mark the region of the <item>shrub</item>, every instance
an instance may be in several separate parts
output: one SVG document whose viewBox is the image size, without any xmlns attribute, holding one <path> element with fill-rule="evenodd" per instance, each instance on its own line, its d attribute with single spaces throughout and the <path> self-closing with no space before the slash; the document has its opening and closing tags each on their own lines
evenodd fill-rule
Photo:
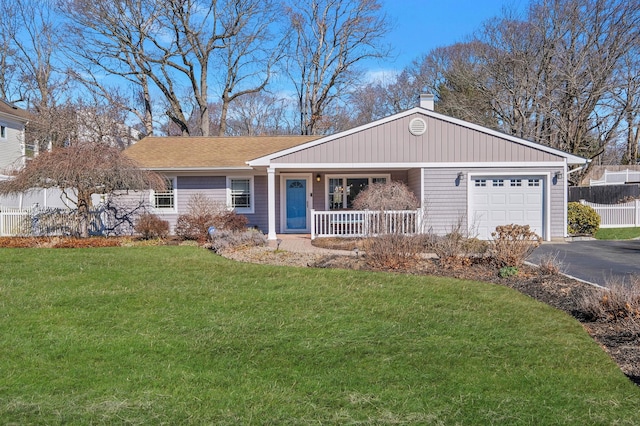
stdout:
<svg viewBox="0 0 640 426">
<path fill-rule="evenodd" d="M 267 242 L 266 236 L 258 230 L 245 228 L 241 231 L 237 230 L 217 230 L 212 239 L 209 246 L 214 252 L 219 253 L 228 250 L 256 246 L 264 246 Z"/>
<path fill-rule="evenodd" d="M 366 253 L 365 261 L 367 265 L 375 269 L 390 269 L 394 270 L 403 269 L 408 269 L 416 265 L 423 250 L 423 245 L 418 237 L 408 235 L 396 234 L 384 234 L 379 236 L 366 239 L 363 244 L 363 248 Z"/>
<path fill-rule="evenodd" d="M 219 229 L 234 231 L 241 231 L 247 229 L 248 220 L 245 216 L 237 214 L 235 211 L 227 211 L 222 214 L 215 217 L 213 222 L 215 227 Z"/>
<path fill-rule="evenodd" d="M 637 278 L 629 283 L 613 282 L 607 283 L 607 288 L 602 288 L 584 295 L 579 302 L 580 311 L 585 315 L 586 319 L 593 321 L 607 321 L 618 322 L 626 320 L 636 320 L 640 319 L 640 282 Z"/>
<path fill-rule="evenodd" d="M 420 204 L 418 200 L 414 194 L 405 183 L 398 181 L 393 181 L 385 183 L 373 183 L 357 195 L 353 202 L 353 207 L 358 210 L 375 210 L 379 211 L 398 210 L 413 210 L 418 208 Z"/>
<path fill-rule="evenodd" d="M 600 224 L 600 217 L 596 211 L 592 207 L 575 202 L 570 202 L 568 205 L 568 233 L 573 235 L 578 234 L 584 234 L 593 235 L 598 231 Z"/>
<path fill-rule="evenodd" d="M 545 254 L 540 258 L 538 270 L 539 274 L 543 276 L 556 276 L 562 273 L 563 269 L 562 262 L 558 258 L 558 253 L 556 252 L 555 254 L 549 253 Z"/>
<path fill-rule="evenodd" d="M 496 231 L 491 233 L 493 240 L 490 246 L 490 255 L 497 268 L 510 267 L 520 267 L 528 257 L 541 243 L 541 237 L 531 230 L 529 225 L 523 225 L 511 224 L 496 227 Z"/>
<path fill-rule="evenodd" d="M 519 272 L 518 268 L 513 266 L 506 266 L 501 268 L 500 267 L 499 273 L 500 277 L 504 278 L 508 278 L 512 276 L 516 276 Z"/>
<path fill-rule="evenodd" d="M 487 250 L 489 243 L 470 236 L 465 224 L 464 218 L 460 217 L 447 234 L 443 236 L 438 236 L 428 233 L 427 248 L 438 256 L 440 264 L 443 268 L 453 269 L 470 265 L 472 258 L 482 256 Z"/>
<path fill-rule="evenodd" d="M 228 213 L 226 206 L 220 202 L 216 202 L 201 194 L 195 194 L 190 199 L 187 208 L 187 213 L 179 216 L 176 223 L 175 234 L 179 237 L 185 240 L 194 240 L 200 242 L 207 241 L 209 226 L 217 226 L 216 218 L 222 215 Z"/>
<path fill-rule="evenodd" d="M 165 220 L 160 219 L 157 215 L 146 213 L 140 216 L 134 228 L 136 232 L 140 234 L 143 239 L 166 238 L 169 232 L 169 222 Z"/>
</svg>

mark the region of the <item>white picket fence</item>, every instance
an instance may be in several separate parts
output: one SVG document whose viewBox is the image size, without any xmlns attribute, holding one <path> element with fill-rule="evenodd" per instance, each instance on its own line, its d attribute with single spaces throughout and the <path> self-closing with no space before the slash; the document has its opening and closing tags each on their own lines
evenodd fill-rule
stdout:
<svg viewBox="0 0 640 426">
<path fill-rule="evenodd" d="M 607 205 L 588 202 L 582 199 L 579 203 L 592 207 L 599 215 L 601 219 L 600 228 L 640 227 L 640 200 L 636 200 L 625 203 L 612 205 Z"/>
<path fill-rule="evenodd" d="M 416 210 L 382 211 L 372 211 L 368 210 L 358 211 L 353 210 L 345 211 L 319 211 L 311 210 L 311 238 L 324 237 L 361 237 L 369 235 L 378 235 L 382 233 L 416 234 L 422 231 L 422 209 Z"/>
</svg>

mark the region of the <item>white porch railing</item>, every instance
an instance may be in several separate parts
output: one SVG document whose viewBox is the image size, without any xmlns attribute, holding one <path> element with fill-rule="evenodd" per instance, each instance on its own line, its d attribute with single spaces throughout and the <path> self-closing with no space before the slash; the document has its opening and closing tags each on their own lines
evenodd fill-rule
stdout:
<svg viewBox="0 0 640 426">
<path fill-rule="evenodd" d="M 311 238 L 326 237 L 360 237 L 385 233 L 417 234 L 422 230 L 422 209 L 416 210 L 384 211 L 372 211 L 368 210 L 360 211 L 319 211 L 311 210 Z"/>
<path fill-rule="evenodd" d="M 28 229 L 31 219 L 31 209 L 26 209 L 10 208 L 0 207 L 0 236 L 15 236 L 20 234 L 24 229 Z"/>
<path fill-rule="evenodd" d="M 587 205 L 593 208 L 600 216 L 601 220 L 600 227 L 605 228 L 632 227 L 640 227 L 640 200 L 636 200 L 629 202 L 620 204 L 608 205 L 593 203 L 581 200 L 581 204 Z"/>
</svg>

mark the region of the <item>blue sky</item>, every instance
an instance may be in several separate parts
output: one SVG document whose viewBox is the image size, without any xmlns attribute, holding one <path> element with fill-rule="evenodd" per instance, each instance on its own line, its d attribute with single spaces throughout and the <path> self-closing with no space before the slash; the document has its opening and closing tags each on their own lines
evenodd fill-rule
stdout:
<svg viewBox="0 0 640 426">
<path fill-rule="evenodd" d="M 435 48 L 452 44 L 461 41 L 481 27 L 482 23 L 486 20 L 501 14 L 503 7 L 514 8 L 521 11 L 529 2 L 524 0 L 390 0 L 380 0 L 386 13 L 392 22 L 393 28 L 386 40 L 394 49 L 395 57 L 382 63 L 369 65 L 371 71 L 393 72 L 401 70 L 419 56 Z"/>
</svg>

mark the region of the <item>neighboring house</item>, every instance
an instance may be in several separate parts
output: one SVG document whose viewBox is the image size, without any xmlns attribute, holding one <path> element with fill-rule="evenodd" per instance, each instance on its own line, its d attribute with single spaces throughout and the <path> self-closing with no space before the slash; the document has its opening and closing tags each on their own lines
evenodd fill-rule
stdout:
<svg viewBox="0 0 640 426">
<path fill-rule="evenodd" d="M 154 138 L 145 138 L 124 152 L 146 168 L 165 174 L 173 187 L 169 192 L 148 195 L 155 211 L 174 225 L 178 215 L 186 212 L 190 196 L 199 193 L 224 202 L 249 219 L 249 223 L 267 233 L 269 239 L 276 239 L 278 233 L 317 233 L 318 217 L 326 212 L 348 212 L 356 195 L 370 183 L 397 180 L 405 182 L 421 202 L 423 227 L 439 234 L 449 233 L 459 221 L 487 240 L 496 226 L 514 223 L 527 224 L 546 240 L 565 237 L 566 232 L 567 174 L 573 167 L 586 165 L 587 159 L 433 112 L 433 97 L 422 95 L 419 107 L 346 131 L 323 137 Z M 338 216 L 326 216 L 330 222 Z"/>
<path fill-rule="evenodd" d="M 18 169 L 24 166 L 27 156 L 25 141 L 25 127 L 29 120 L 29 116 L 28 112 L 0 99 L 0 177 L 5 176 Z"/>
</svg>

